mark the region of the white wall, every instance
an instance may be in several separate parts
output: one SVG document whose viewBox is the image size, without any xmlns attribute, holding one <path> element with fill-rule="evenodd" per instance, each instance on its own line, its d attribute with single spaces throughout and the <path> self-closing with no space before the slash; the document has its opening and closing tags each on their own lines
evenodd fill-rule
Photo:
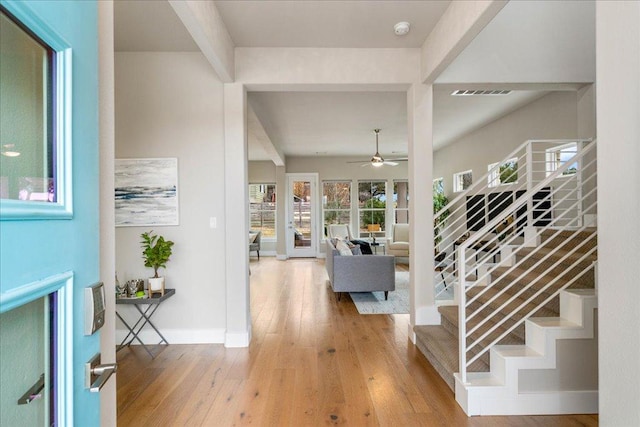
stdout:
<svg viewBox="0 0 640 427">
<path fill-rule="evenodd" d="M 451 198 L 454 173 L 472 169 L 474 182 L 487 173 L 487 166 L 500 160 L 528 139 L 561 139 L 578 137 L 577 93 L 568 92 L 553 92 L 463 137 L 457 141 L 435 152 L 433 163 L 433 178 L 444 177 L 445 194 Z"/>
<path fill-rule="evenodd" d="M 249 184 L 268 183 L 276 183 L 276 168 L 275 164 L 271 161 L 249 161 L 248 164 L 248 176 Z"/>
<path fill-rule="evenodd" d="M 637 306 L 640 299 L 639 273 L 640 239 L 640 224 L 637 219 L 640 208 L 640 173 L 638 167 L 640 156 L 640 17 L 640 2 L 596 2 L 598 147 L 598 242 L 599 268 L 598 272 L 599 324 L 599 421 L 602 426 L 640 426 L 640 311 Z"/>
<path fill-rule="evenodd" d="M 116 227 L 116 266 L 120 281 L 152 275 L 152 271 L 143 265 L 139 241 L 141 232 L 152 230 L 175 242 L 172 258 L 163 272 L 168 288 L 176 288 L 176 295 L 165 302 L 154 317 L 154 322 L 163 333 L 170 343 L 213 342 L 224 342 L 225 314 L 224 165 L 223 86 L 203 56 L 198 53 L 117 53 L 115 59 L 116 158 L 178 157 L 179 180 L 180 226 Z M 217 217 L 218 229 L 209 228 L 209 217 Z M 118 311 L 127 311 L 127 307 L 118 306 Z M 128 310 L 129 318 L 134 310 Z"/>
</svg>

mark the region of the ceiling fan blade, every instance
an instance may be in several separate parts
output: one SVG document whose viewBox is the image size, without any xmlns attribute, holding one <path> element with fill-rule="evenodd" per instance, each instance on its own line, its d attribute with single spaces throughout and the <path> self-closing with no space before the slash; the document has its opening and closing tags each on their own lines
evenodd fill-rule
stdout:
<svg viewBox="0 0 640 427">
<path fill-rule="evenodd" d="M 398 164 L 397 162 L 385 160 L 383 163 L 385 165 L 393 166 L 397 166 Z"/>
<path fill-rule="evenodd" d="M 396 162 L 404 161 L 408 161 L 408 158 L 404 157 L 406 158 L 398 158 L 384 159 L 386 160 Z"/>
</svg>

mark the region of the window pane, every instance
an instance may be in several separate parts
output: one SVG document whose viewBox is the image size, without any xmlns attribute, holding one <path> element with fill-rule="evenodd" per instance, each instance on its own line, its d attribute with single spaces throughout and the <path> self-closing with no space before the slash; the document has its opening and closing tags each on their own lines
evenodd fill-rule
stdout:
<svg viewBox="0 0 640 427">
<path fill-rule="evenodd" d="M 359 229 L 360 235 L 369 235 L 370 230 L 378 230 L 382 233 L 385 229 L 386 186 L 386 181 L 367 181 L 365 182 L 359 182 L 358 186 L 359 192 L 358 196 L 359 218 Z"/>
<path fill-rule="evenodd" d="M 52 92 L 52 67 L 54 51 L 34 36 L 24 30 L 4 13 L 0 13 L 0 194 L 0 198 L 29 201 L 56 202 L 54 168 L 54 156 Z"/>
<path fill-rule="evenodd" d="M 323 182 L 323 209 L 350 209 L 351 203 L 351 182 Z"/>
<path fill-rule="evenodd" d="M 264 237 L 269 237 L 274 238 L 276 235 L 276 225 L 275 221 L 276 215 L 276 188 L 275 184 L 249 184 L 250 228 L 253 230 L 261 230 Z"/>
</svg>

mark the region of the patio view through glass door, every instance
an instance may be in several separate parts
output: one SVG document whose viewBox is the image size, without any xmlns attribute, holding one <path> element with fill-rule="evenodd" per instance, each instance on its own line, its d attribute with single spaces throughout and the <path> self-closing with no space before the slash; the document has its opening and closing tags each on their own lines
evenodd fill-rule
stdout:
<svg viewBox="0 0 640 427">
<path fill-rule="evenodd" d="M 317 252 L 316 224 L 315 205 L 317 182 L 317 175 L 313 174 L 288 174 L 288 180 L 287 227 L 286 231 L 287 235 L 287 255 L 290 257 L 315 257 Z"/>
</svg>

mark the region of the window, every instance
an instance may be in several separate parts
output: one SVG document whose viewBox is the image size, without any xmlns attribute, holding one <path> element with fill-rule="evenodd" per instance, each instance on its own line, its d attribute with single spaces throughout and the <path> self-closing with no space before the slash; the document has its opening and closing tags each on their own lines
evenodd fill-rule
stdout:
<svg viewBox="0 0 640 427">
<path fill-rule="evenodd" d="M 573 142 L 562 146 L 551 148 L 546 150 L 546 175 L 549 176 L 577 154 L 578 148 L 577 143 Z M 561 176 L 567 176 L 575 174 L 578 169 L 578 163 L 576 162 L 563 172 Z"/>
<path fill-rule="evenodd" d="M 395 224 L 409 224 L 409 185 L 407 181 L 394 181 L 394 193 L 393 195 Z"/>
<path fill-rule="evenodd" d="M 250 213 L 250 228 L 253 230 L 260 230 L 265 238 L 276 238 L 276 184 L 249 184 L 249 191 Z"/>
<path fill-rule="evenodd" d="M 444 182 L 443 177 L 441 177 L 433 180 L 433 193 L 436 194 L 444 194 Z"/>
<path fill-rule="evenodd" d="M 518 158 L 512 158 L 500 164 L 499 168 L 497 167 L 499 163 L 488 164 L 488 187 L 494 187 L 501 185 L 511 183 L 517 183 L 518 177 Z"/>
<path fill-rule="evenodd" d="M 386 181 L 363 181 L 358 183 L 358 199 L 359 221 L 359 234 L 363 237 L 368 237 L 374 232 L 378 232 L 378 235 L 382 235 L 385 229 L 386 199 Z"/>
<path fill-rule="evenodd" d="M 0 113 L 0 172 L 0 198 L 26 201 L 57 202 L 57 185 L 54 172 L 55 166 L 55 131 L 54 77 L 53 68 L 56 52 L 47 44 L 11 16 L 3 12 L 0 15 L 0 26 L 2 33 L 0 40 Z"/>
<path fill-rule="evenodd" d="M 465 190 L 469 188 L 472 184 L 472 170 L 471 170 L 461 172 L 453 174 L 453 188 L 454 192 L 460 192 Z"/>
<path fill-rule="evenodd" d="M 328 226 L 331 224 L 345 224 L 349 225 L 351 222 L 351 181 L 325 181 L 323 184 L 323 194 L 322 198 L 323 204 L 324 232 L 325 238 L 328 234 Z"/>
</svg>

